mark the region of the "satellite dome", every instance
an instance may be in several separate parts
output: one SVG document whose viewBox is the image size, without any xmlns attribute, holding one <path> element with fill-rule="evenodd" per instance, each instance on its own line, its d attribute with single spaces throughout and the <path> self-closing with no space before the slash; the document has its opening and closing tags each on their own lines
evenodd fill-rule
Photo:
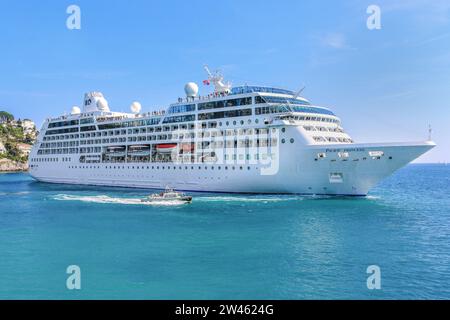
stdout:
<svg viewBox="0 0 450 320">
<path fill-rule="evenodd" d="M 97 102 L 97 106 L 98 110 L 103 111 L 109 111 L 109 108 L 108 103 L 106 99 L 102 97 L 101 97 L 99 98 L 98 98 Z"/>
<path fill-rule="evenodd" d="M 184 89 L 187 97 L 193 97 L 197 96 L 199 89 L 197 84 L 193 82 L 190 82 L 186 84 Z"/>
<path fill-rule="evenodd" d="M 142 108 L 140 103 L 136 101 L 131 104 L 130 108 L 133 113 L 138 113 L 140 112 Z"/>
<path fill-rule="evenodd" d="M 73 106 L 71 112 L 72 115 L 76 115 L 81 113 L 81 109 L 77 106 Z"/>
</svg>

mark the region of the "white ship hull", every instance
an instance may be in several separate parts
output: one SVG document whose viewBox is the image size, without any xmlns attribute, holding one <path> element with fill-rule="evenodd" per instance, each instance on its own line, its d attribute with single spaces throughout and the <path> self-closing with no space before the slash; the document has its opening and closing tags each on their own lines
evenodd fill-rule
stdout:
<svg viewBox="0 0 450 320">
<path fill-rule="evenodd" d="M 69 163 L 56 165 L 51 163 L 40 165 L 38 169 L 30 169 L 30 175 L 39 181 L 53 183 L 154 189 L 162 189 L 166 186 L 185 191 L 236 193 L 302 194 L 364 196 L 383 179 L 435 146 L 432 142 L 417 143 L 362 144 L 310 146 L 285 154 L 281 149 L 279 166 L 275 174 L 263 174 L 259 164 L 224 164 L 156 163 L 86 164 L 77 169 Z M 385 154 L 378 159 L 367 156 L 370 150 L 381 151 Z M 338 150 L 348 150 L 349 158 L 341 159 L 337 156 Z M 327 158 L 315 160 L 318 153 L 327 153 Z M 338 179 L 331 177 L 332 173 L 338 173 Z"/>
</svg>

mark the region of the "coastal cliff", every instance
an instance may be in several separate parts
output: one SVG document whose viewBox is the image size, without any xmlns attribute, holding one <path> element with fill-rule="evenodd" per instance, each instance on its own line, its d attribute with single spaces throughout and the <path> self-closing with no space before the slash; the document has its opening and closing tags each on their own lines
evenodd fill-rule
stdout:
<svg viewBox="0 0 450 320">
<path fill-rule="evenodd" d="M 24 171 L 28 170 L 28 165 L 27 163 L 29 154 L 37 135 L 36 128 L 34 122 L 28 119 L 20 120 L 21 119 L 15 120 L 13 115 L 4 111 L 0 111 L 0 172 L 5 172 Z"/>
<path fill-rule="evenodd" d="M 0 159 L 0 172 L 10 172 L 27 171 L 28 169 L 28 165 L 25 161 L 25 163 L 15 161 L 8 159 Z"/>
</svg>

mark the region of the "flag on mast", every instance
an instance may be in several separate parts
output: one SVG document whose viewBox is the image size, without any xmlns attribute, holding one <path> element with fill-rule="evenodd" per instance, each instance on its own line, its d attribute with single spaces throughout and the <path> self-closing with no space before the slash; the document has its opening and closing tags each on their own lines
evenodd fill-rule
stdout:
<svg viewBox="0 0 450 320">
<path fill-rule="evenodd" d="M 210 85 L 210 81 L 208 80 L 203 80 L 203 84 L 206 85 Z"/>
</svg>

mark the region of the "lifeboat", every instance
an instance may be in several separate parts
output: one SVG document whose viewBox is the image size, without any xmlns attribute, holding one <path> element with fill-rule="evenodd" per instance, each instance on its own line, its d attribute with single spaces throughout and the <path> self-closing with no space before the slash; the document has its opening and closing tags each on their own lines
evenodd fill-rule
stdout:
<svg viewBox="0 0 450 320">
<path fill-rule="evenodd" d="M 131 145 L 133 146 L 129 146 L 128 153 L 134 155 L 146 155 L 150 153 L 150 147 L 147 145 Z"/>
<path fill-rule="evenodd" d="M 177 150 L 177 144 L 160 144 L 156 146 L 158 154 L 159 153 L 170 153 L 176 150 Z"/>
<path fill-rule="evenodd" d="M 114 146 L 112 147 L 107 147 L 106 154 L 113 157 L 120 157 L 125 155 L 126 146 Z"/>
<path fill-rule="evenodd" d="M 180 146 L 183 153 L 193 153 L 195 148 L 195 145 L 192 143 L 184 143 Z"/>
<path fill-rule="evenodd" d="M 107 151 L 110 152 L 124 151 L 126 147 L 124 146 L 110 146 L 112 147 L 107 147 Z"/>
</svg>

